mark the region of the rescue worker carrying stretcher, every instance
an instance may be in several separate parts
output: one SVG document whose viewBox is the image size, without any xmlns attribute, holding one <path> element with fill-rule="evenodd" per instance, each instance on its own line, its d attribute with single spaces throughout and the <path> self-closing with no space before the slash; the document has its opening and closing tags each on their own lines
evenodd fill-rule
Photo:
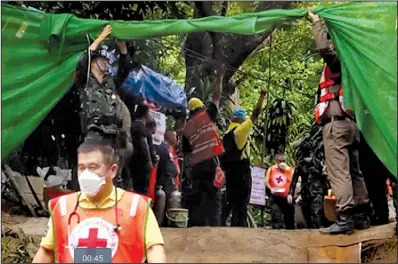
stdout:
<svg viewBox="0 0 398 264">
<path fill-rule="evenodd" d="M 344 106 L 343 91 L 341 73 L 341 65 L 333 44 L 331 41 L 319 16 L 309 11 L 308 14 L 314 24 L 315 43 L 325 63 L 318 90 L 315 108 L 315 118 L 317 123 L 323 126 L 323 139 L 325 154 L 325 161 L 328 172 L 328 178 L 337 201 L 336 205 L 337 217 L 337 221 L 328 228 L 319 229 L 321 233 L 332 234 L 339 234 L 352 233 L 354 230 L 354 222 L 357 229 L 364 229 L 370 227 L 370 222 L 369 218 L 370 208 L 368 195 L 363 176 L 360 170 L 358 148 L 360 137 L 359 132 L 355 123 L 355 114 Z"/>
</svg>

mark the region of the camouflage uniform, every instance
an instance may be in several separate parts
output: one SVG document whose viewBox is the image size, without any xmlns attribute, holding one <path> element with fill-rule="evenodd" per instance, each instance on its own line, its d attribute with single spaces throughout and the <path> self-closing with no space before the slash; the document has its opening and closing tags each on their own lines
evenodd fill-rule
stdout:
<svg viewBox="0 0 398 264">
<path fill-rule="evenodd" d="M 270 195 L 270 201 L 269 201 L 271 209 L 271 225 L 273 229 L 295 229 L 295 221 L 294 217 L 295 209 L 293 205 L 287 203 L 287 199 L 273 195 Z"/>
<path fill-rule="evenodd" d="M 299 163 L 296 176 L 293 178 L 291 188 L 289 193 L 294 195 L 295 187 L 297 183 L 298 176 L 301 176 L 301 196 L 302 200 L 301 205 L 303 214 L 306 222 L 307 228 L 320 228 L 323 224 L 325 220 L 323 208 L 323 201 L 324 197 L 327 192 L 327 188 L 326 177 L 322 171 L 322 165 L 320 161 L 313 158 L 309 163 L 303 161 Z"/>
<path fill-rule="evenodd" d="M 87 81 L 88 54 L 86 52 L 80 60 L 76 70 L 75 81 L 78 86 L 81 104 L 80 116 L 82 132 L 84 139 L 91 137 L 101 137 L 110 141 L 118 156 L 119 160 L 120 169 L 118 174 L 115 178 L 115 183 L 121 187 L 122 183 L 121 174 L 123 173 L 125 178 L 130 176 L 125 165 L 128 161 L 133 151 L 132 147 L 130 130 L 131 126 L 131 118 L 129 110 L 119 96 L 119 94 L 123 97 L 129 96 L 122 90 L 122 84 L 127 77 L 132 66 L 132 62 L 128 54 L 124 55 L 120 54 L 118 69 L 116 76 L 106 75 L 101 83 L 90 73 Z M 98 56 L 98 52 L 91 51 L 91 58 Z"/>
</svg>

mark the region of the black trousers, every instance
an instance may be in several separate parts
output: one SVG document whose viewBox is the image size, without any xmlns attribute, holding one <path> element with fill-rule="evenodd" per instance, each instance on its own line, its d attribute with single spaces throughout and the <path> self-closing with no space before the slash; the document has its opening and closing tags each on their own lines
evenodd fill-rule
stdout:
<svg viewBox="0 0 398 264">
<path fill-rule="evenodd" d="M 372 225 L 381 225 L 389 223 L 389 213 L 388 200 L 386 194 L 387 190 L 386 189 L 386 182 L 387 178 L 386 175 L 378 174 L 368 175 L 368 173 L 363 173 L 368 177 L 365 177 L 365 182 L 367 186 L 370 200 L 372 205 L 371 222 Z"/>
<path fill-rule="evenodd" d="M 192 167 L 191 174 L 192 187 L 188 196 L 189 222 L 189 226 L 220 226 L 221 210 L 221 195 L 220 190 L 213 185 L 213 181 L 215 176 L 216 166 L 215 162 L 211 160 L 212 161 L 206 161 Z"/>
<path fill-rule="evenodd" d="M 270 198 L 271 214 L 271 218 L 272 228 L 277 229 L 295 229 L 295 218 L 294 220 L 295 210 L 294 205 L 290 204 L 287 202 L 287 198 L 279 197 L 280 196 L 271 195 Z"/>
<path fill-rule="evenodd" d="M 387 224 L 389 219 L 389 214 L 388 201 L 386 195 L 387 190 L 386 183 L 387 178 L 393 178 L 393 176 L 390 172 L 379 159 L 367 143 L 365 139 L 361 133 L 359 150 L 360 156 L 359 154 L 360 168 L 364 177 L 365 182 L 368 192 L 370 201 L 372 206 L 371 221 L 371 225 L 380 225 Z"/>
<path fill-rule="evenodd" d="M 132 172 L 132 176 L 133 188 L 134 192 L 138 193 L 139 194 L 147 195 L 149 186 L 149 179 L 151 171 L 149 169 L 141 168 L 138 170 L 136 170 Z"/>
<path fill-rule="evenodd" d="M 230 212 L 232 211 L 232 215 L 231 226 L 248 227 L 247 218 L 248 204 L 250 200 L 252 180 L 251 175 L 251 170 L 249 166 L 244 166 L 247 168 L 233 169 L 227 169 L 226 174 L 226 180 L 227 178 L 226 187 L 226 202 L 224 203 L 222 215 L 222 224 L 225 225 Z"/>
</svg>

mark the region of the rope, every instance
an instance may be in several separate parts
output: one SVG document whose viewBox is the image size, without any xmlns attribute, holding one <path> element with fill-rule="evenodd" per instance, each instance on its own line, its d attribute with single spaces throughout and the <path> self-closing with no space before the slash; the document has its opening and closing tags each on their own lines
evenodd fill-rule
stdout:
<svg viewBox="0 0 398 264">
<path fill-rule="evenodd" d="M 265 165 L 265 161 L 264 161 L 266 150 L 267 129 L 268 115 L 269 104 L 270 98 L 269 93 L 268 95 L 267 93 L 266 109 L 265 113 L 264 128 L 264 139 L 263 146 L 264 144 L 262 161 L 263 165 Z M 271 32 L 269 43 L 269 52 L 268 71 L 268 92 L 270 89 L 270 84 L 272 76 L 271 75 L 272 49 L 272 34 Z"/>
</svg>

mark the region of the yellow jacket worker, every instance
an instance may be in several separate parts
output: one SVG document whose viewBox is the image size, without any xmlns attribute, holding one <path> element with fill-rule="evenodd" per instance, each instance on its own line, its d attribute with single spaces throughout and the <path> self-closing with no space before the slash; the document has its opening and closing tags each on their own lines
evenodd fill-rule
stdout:
<svg viewBox="0 0 398 264">
<path fill-rule="evenodd" d="M 145 260 L 149 263 L 165 263 L 164 242 L 158 225 L 153 212 L 150 207 L 150 199 L 140 195 L 113 186 L 113 179 L 116 175 L 118 170 L 118 161 L 112 147 L 102 139 L 94 138 L 89 138 L 78 148 L 78 179 L 81 191 L 58 197 L 50 200 L 49 205 L 51 216 L 49 220 L 47 233 L 42 239 L 39 250 L 33 260 L 34 263 L 71 263 L 84 261 L 80 259 L 75 259 L 76 248 L 107 248 L 110 256 L 100 255 L 105 260 L 122 263 L 144 262 Z"/>
<path fill-rule="evenodd" d="M 250 144 L 249 137 L 254 123 L 257 119 L 261 110 L 266 92 L 262 91 L 256 107 L 253 112 L 252 117 L 248 117 L 245 110 L 241 108 L 236 109 L 233 113 L 232 121 L 223 139 L 223 143 L 225 150 L 225 154 L 221 157 L 223 168 L 226 174 L 227 200 L 222 213 L 222 223 L 225 225 L 226 220 L 232 208 L 232 219 L 231 226 L 236 226 L 247 227 L 247 207 L 250 199 L 252 180 L 251 175 L 250 152 Z"/>
</svg>

